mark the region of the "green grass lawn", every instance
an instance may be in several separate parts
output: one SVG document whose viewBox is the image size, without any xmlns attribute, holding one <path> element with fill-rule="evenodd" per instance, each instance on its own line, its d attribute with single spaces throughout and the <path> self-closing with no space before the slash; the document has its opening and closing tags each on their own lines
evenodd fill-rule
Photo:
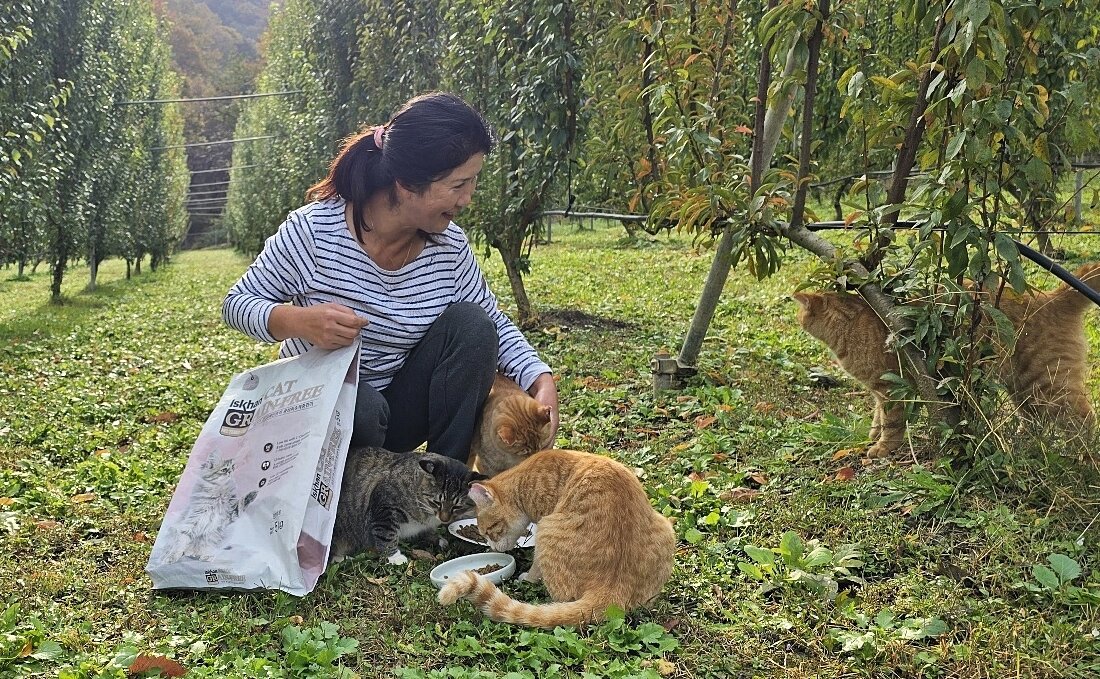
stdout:
<svg viewBox="0 0 1100 679">
<path fill-rule="evenodd" d="M 678 235 L 626 245 L 621 228 L 578 229 L 556 225 L 553 243 L 534 249 L 527 291 L 545 323 L 528 334 L 560 377 L 562 424 L 557 445 L 610 455 L 639 470 L 654 506 L 674 519 L 680 543 L 674 576 L 653 606 L 589 629 L 534 631 L 490 622 L 466 603 L 443 609 L 435 601 L 426 559 L 395 568 L 367 555 L 330 568 L 313 593 L 300 599 L 280 593 L 154 593 L 142 568 L 192 443 L 232 374 L 272 359 L 274 351 L 223 326 L 219 302 L 248 261 L 224 249 L 180 253 L 169 266 L 125 281 L 122 263 L 106 263 L 96 293 L 82 292 L 86 271 L 72 270 L 64 306 L 49 305 L 46 273 L 19 282 L 0 272 L 0 677 L 125 677 L 137 654 L 173 659 L 196 677 L 909 677 L 1096 676 L 1100 671 L 1100 475 L 1058 444 L 1017 440 L 1002 454 L 980 461 L 931 454 L 916 435 L 913 449 L 887 461 L 861 461 L 869 423 L 869 398 L 830 364 L 825 349 L 797 328 L 788 295 L 811 268 L 807 258 L 794 255 L 778 275 L 759 283 L 743 270 L 732 273 L 700 358 L 699 373 L 683 391 L 653 394 L 648 362 L 658 349 L 678 349 L 711 259 Z M 495 256 L 484 264 L 504 307 L 512 308 L 502 268 Z M 512 582 L 506 588 L 520 599 L 545 601 L 541 587 Z M 821 390 L 809 377 L 814 366 L 824 367 L 842 386 Z M 1100 358 L 1100 334 L 1093 311 L 1088 330 L 1094 356 Z M 1100 369 L 1089 382 L 1100 400 Z M 1065 246 L 1080 253 L 1093 244 L 1083 241 Z"/>
</svg>

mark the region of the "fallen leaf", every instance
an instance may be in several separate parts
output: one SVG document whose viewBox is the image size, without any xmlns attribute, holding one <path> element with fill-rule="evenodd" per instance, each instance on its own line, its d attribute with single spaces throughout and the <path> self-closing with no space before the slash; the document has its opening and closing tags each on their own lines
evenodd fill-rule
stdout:
<svg viewBox="0 0 1100 679">
<path fill-rule="evenodd" d="M 148 423 L 159 424 L 169 424 L 178 421 L 181 417 L 178 413 L 167 411 L 163 411 L 152 416 L 147 419 Z"/>
<path fill-rule="evenodd" d="M 132 577 L 124 577 L 120 582 L 121 585 L 126 586 L 133 584 L 136 580 Z"/>
<path fill-rule="evenodd" d="M 738 487 L 721 494 L 721 499 L 734 504 L 746 503 L 750 501 L 762 493 L 759 490 L 741 487 Z"/>
<path fill-rule="evenodd" d="M 95 456 L 104 459 L 109 458 L 111 454 L 111 451 L 106 449 L 98 449 L 92 454 Z"/>
<path fill-rule="evenodd" d="M 684 442 L 674 446 L 672 449 L 672 452 L 679 452 L 690 448 L 692 444 L 688 442 Z"/>
<path fill-rule="evenodd" d="M 770 413 L 776 409 L 776 405 L 773 403 L 761 401 L 755 404 L 753 408 L 755 412 L 766 415 Z"/>
<path fill-rule="evenodd" d="M 697 471 L 693 471 L 687 475 L 691 481 L 696 482 L 703 481 L 705 478 L 703 474 Z"/>
<path fill-rule="evenodd" d="M 0 505 L 5 507 L 10 506 L 14 504 L 14 499 L 9 497 L 0 497 Z"/>
<path fill-rule="evenodd" d="M 666 632 L 670 632 L 680 624 L 680 618 L 672 618 L 661 623 Z"/>
<path fill-rule="evenodd" d="M 300 625 L 304 623 L 304 618 L 300 615 L 292 615 L 287 619 L 293 624 Z"/>
<path fill-rule="evenodd" d="M 675 673 L 677 669 L 675 664 L 662 658 L 656 659 L 656 671 L 662 676 L 670 676 Z"/>
<path fill-rule="evenodd" d="M 430 552 L 422 549 L 415 548 L 410 550 L 410 554 L 415 558 L 419 560 L 436 561 L 436 556 Z"/>
<path fill-rule="evenodd" d="M 760 486 L 766 485 L 768 483 L 768 479 L 766 475 L 758 472 L 754 472 L 747 475 L 747 478 L 751 480 Z"/>
<path fill-rule="evenodd" d="M 139 531 L 139 532 L 134 533 L 132 537 L 134 541 L 142 543 L 147 542 L 147 534 L 144 532 Z"/>
<path fill-rule="evenodd" d="M 155 671 L 164 676 L 173 677 L 179 677 L 184 675 L 188 670 L 177 662 L 166 657 L 157 655 L 139 654 L 132 664 L 129 666 L 128 671 L 131 675 L 137 675 Z"/>
<path fill-rule="evenodd" d="M 388 585 L 388 579 L 384 577 L 368 577 L 365 579 L 369 582 L 378 586 L 384 586 Z"/>
<path fill-rule="evenodd" d="M 95 493 L 84 493 L 73 496 L 71 499 L 71 502 L 76 503 L 85 503 L 93 500 L 97 497 Z"/>
<path fill-rule="evenodd" d="M 859 448 L 844 448 L 846 449 L 841 449 L 835 452 L 832 457 L 832 461 L 836 461 L 848 456 L 860 450 Z"/>
<path fill-rule="evenodd" d="M 28 640 L 18 653 L 16 656 L 21 658 L 29 656 L 33 651 L 33 645 Z"/>
<path fill-rule="evenodd" d="M 855 478 L 856 474 L 855 470 L 850 466 L 846 466 L 837 471 L 835 478 L 838 481 L 849 481 Z"/>
<path fill-rule="evenodd" d="M 750 135 L 753 133 L 753 129 L 743 124 L 736 126 L 734 131 L 741 134 L 746 135 Z"/>
<path fill-rule="evenodd" d="M 60 522 L 52 520 L 41 520 L 34 523 L 36 528 L 42 531 L 52 530 L 53 529 L 61 526 L 62 524 Z"/>
<path fill-rule="evenodd" d="M 716 418 L 713 416 L 698 416 L 694 421 L 695 426 L 700 429 L 704 429 L 710 426 L 715 422 Z"/>
</svg>

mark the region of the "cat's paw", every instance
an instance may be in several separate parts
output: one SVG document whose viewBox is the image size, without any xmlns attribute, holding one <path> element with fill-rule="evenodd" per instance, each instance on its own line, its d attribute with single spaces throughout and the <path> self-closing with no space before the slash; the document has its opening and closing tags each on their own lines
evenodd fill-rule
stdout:
<svg viewBox="0 0 1100 679">
<path fill-rule="evenodd" d="M 408 563 L 408 558 L 404 554 L 397 550 L 395 553 L 387 557 L 387 562 L 392 565 L 403 565 Z"/>
<path fill-rule="evenodd" d="M 537 574 L 532 575 L 531 571 L 525 571 L 519 575 L 517 579 L 520 581 L 526 582 L 537 583 L 541 581 L 541 577 Z"/>
</svg>

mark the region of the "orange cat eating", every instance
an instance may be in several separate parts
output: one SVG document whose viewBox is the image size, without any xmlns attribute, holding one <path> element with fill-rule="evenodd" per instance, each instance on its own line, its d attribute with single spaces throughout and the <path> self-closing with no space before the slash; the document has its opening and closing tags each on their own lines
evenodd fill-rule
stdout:
<svg viewBox="0 0 1100 679">
<path fill-rule="evenodd" d="M 639 480 L 627 467 L 604 456 L 568 450 L 545 450 L 487 481 L 473 484 L 469 493 L 476 505 L 478 528 L 497 552 L 512 549 L 531 521 L 537 522 L 532 568 L 520 578 L 544 583 L 554 603 L 534 605 L 512 599 L 483 576 L 468 570 L 446 585 L 437 597 L 446 606 L 466 597 L 493 620 L 547 628 L 562 625 L 577 625 L 602 620 L 607 609 L 614 605 L 628 611 L 655 598 L 671 575 L 677 540 L 669 520 L 653 509 Z"/>
</svg>

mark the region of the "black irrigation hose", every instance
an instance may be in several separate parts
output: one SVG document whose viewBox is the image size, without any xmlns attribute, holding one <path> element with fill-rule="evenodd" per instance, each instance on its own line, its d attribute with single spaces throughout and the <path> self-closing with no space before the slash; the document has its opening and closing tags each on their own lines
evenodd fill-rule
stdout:
<svg viewBox="0 0 1100 679">
<path fill-rule="evenodd" d="M 1063 267 L 1041 253 L 1022 243 L 1014 240 L 1021 255 L 1042 267 L 1095 303 L 1100 307 L 1100 294 L 1084 283 Z"/>
<path fill-rule="evenodd" d="M 1100 293 L 1088 286 L 1066 269 L 1048 257 L 1017 240 L 1013 239 L 1021 255 L 1035 263 L 1058 278 L 1100 307 Z M 819 222 L 806 224 L 806 229 L 813 231 L 852 228 L 843 222 Z M 899 221 L 894 226 L 902 228 L 914 228 L 918 226 L 916 222 Z"/>
</svg>

